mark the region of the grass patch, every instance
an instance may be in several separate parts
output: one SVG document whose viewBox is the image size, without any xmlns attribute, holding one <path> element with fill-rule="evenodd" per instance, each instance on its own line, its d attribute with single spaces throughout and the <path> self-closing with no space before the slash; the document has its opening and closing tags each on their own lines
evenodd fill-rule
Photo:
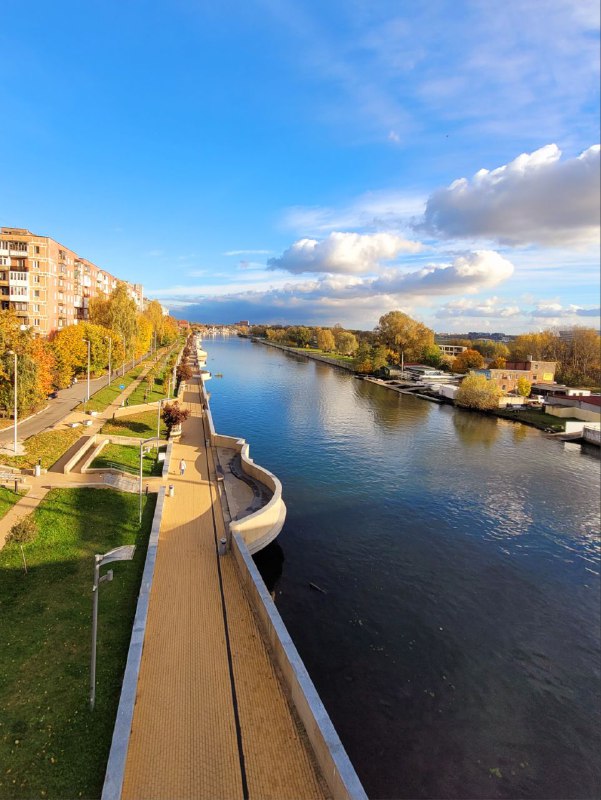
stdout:
<svg viewBox="0 0 601 800">
<path fill-rule="evenodd" d="M 0 520 L 24 495 L 24 493 L 19 492 L 15 493 L 13 490 L 0 486 Z"/>
<path fill-rule="evenodd" d="M 293 347 L 292 349 L 304 355 L 316 355 L 349 364 L 353 362 L 353 357 L 339 354 L 334 352 L 327 352 L 314 348 L 303 348 Z"/>
<path fill-rule="evenodd" d="M 538 428 L 543 430 L 550 429 L 554 432 L 563 432 L 565 429 L 565 420 L 545 413 L 541 410 L 537 409 L 527 409 L 521 410 L 514 410 L 502 409 L 492 412 L 497 416 L 514 421 L 518 421 Z"/>
<path fill-rule="evenodd" d="M 139 447 L 108 443 L 102 450 L 99 455 L 91 464 L 91 468 L 116 468 L 139 476 Z M 154 449 L 144 453 L 142 464 L 143 477 L 162 476 L 163 462 L 157 461 L 157 451 Z M 166 448 L 162 446 L 159 450 L 164 453 Z"/>
<path fill-rule="evenodd" d="M 101 430 L 101 434 L 112 435 L 131 436 L 146 439 L 157 435 L 157 412 L 153 410 L 141 413 L 114 419 L 107 421 Z M 165 438 L 168 430 L 161 419 L 160 428 L 160 436 Z"/>
<path fill-rule="evenodd" d="M 29 574 L 23 573 L 20 547 L 8 544 L 0 553 L 0 642 L 0 794 L 0 798 L 99 798 L 109 750 L 156 495 L 145 497 L 142 530 L 138 526 L 138 496 L 109 490 L 67 489 L 51 491 L 34 513 L 40 532 L 34 541 L 24 546 Z M 88 697 L 93 565 L 93 553 L 103 553 L 117 546 L 136 542 L 137 548 L 133 562 L 112 563 L 115 579 L 100 586 L 96 709 L 92 714 L 88 709 Z"/>
<path fill-rule="evenodd" d="M 89 401 L 81 403 L 74 409 L 80 411 L 86 410 L 91 411 L 104 411 L 123 391 L 120 387 L 122 384 L 126 388 L 139 376 L 143 369 L 144 363 L 127 372 L 124 377 L 118 377 L 113 380 L 109 386 L 104 387 L 91 396 Z"/>
<path fill-rule="evenodd" d="M 20 468 L 33 468 L 41 458 L 42 468 L 49 469 L 80 437 L 83 433 L 77 429 L 66 429 L 47 431 L 30 437 L 24 443 L 25 455 L 16 456 L 0 455 L 0 463 Z"/>
</svg>

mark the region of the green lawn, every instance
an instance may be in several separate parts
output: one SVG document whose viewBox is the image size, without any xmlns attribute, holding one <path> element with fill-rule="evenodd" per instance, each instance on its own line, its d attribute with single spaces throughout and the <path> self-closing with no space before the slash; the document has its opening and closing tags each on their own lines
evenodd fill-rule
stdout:
<svg viewBox="0 0 601 800">
<path fill-rule="evenodd" d="M 93 395 L 87 403 L 81 403 L 74 409 L 79 411 L 88 410 L 103 411 L 120 395 L 123 390 L 119 387 L 122 385 L 126 388 L 137 378 L 144 367 L 144 363 L 127 372 L 124 377 L 118 377 L 114 378 L 109 386 L 105 386 Z"/>
<path fill-rule="evenodd" d="M 16 494 L 13 490 L 0 486 L 0 519 L 8 512 L 10 508 L 22 498 L 24 494 L 17 492 Z"/>
<path fill-rule="evenodd" d="M 108 443 L 102 450 L 99 455 L 91 464 L 91 468 L 114 468 L 139 475 L 139 447 Z M 142 464 L 143 473 L 145 477 L 162 475 L 163 462 L 157 462 L 157 450 L 153 449 L 144 454 Z M 160 451 L 164 453 L 166 448 L 161 446 Z"/>
<path fill-rule="evenodd" d="M 157 435 L 157 411 L 153 410 L 142 413 L 110 420 L 105 423 L 101 430 L 101 434 L 112 435 L 130 436 L 144 439 L 152 437 Z M 167 429 L 161 419 L 160 428 L 160 436 L 166 439 Z"/>
<path fill-rule="evenodd" d="M 345 364 L 352 364 L 354 357 L 342 355 L 334 352 L 326 352 L 316 348 L 309 348 L 311 347 L 301 348 L 292 346 L 291 349 L 296 351 L 301 354 L 322 356 Z"/>
<path fill-rule="evenodd" d="M 550 429 L 554 432 L 561 432 L 565 430 L 565 419 L 560 418 L 545 413 L 541 410 L 528 408 L 524 410 L 514 410 L 500 409 L 494 412 L 497 416 L 507 419 L 520 421 L 541 429 Z"/>
<path fill-rule="evenodd" d="M 25 454 L 20 456 L 0 455 L 0 464 L 5 464 L 21 468 L 33 468 L 41 457 L 42 467 L 47 469 L 53 465 L 73 444 L 82 435 L 82 431 L 78 429 L 66 429 L 64 430 L 53 430 L 34 435 L 24 442 Z"/>
<path fill-rule="evenodd" d="M 34 542 L 24 545 L 29 573 L 23 571 L 19 546 L 7 544 L 0 553 L 0 767 L 0 798 L 96 798 L 100 796 L 111 739 L 156 495 L 145 496 L 142 532 L 138 525 L 138 496 L 109 490 L 69 489 L 51 491 L 35 513 L 41 532 Z M 93 563 L 93 555 L 130 542 L 138 545 L 133 562 L 113 562 L 114 580 L 100 586 L 96 709 L 92 714 L 88 709 Z"/>
<path fill-rule="evenodd" d="M 128 405 L 136 405 L 148 402 L 155 402 L 160 400 L 166 398 L 166 393 L 162 387 L 166 364 L 164 360 L 159 367 L 150 390 L 144 378 L 128 398 Z"/>
</svg>

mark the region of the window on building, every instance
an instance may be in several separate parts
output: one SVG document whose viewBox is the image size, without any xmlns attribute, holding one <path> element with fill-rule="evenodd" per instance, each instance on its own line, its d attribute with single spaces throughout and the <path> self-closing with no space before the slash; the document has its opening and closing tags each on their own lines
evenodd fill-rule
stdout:
<svg viewBox="0 0 601 800">
<path fill-rule="evenodd" d="M 38 290 L 34 290 L 33 295 L 34 293 L 34 298 L 40 298 L 40 291 Z"/>
<path fill-rule="evenodd" d="M 33 310 L 35 313 L 39 313 L 40 311 L 40 305 L 38 304 L 34 304 L 33 306 Z"/>
<path fill-rule="evenodd" d="M 40 265 L 40 264 L 39 260 L 33 260 L 32 264 L 34 269 L 39 269 Z"/>
<path fill-rule="evenodd" d="M 39 327 L 40 325 L 40 321 L 37 317 L 35 320 L 34 318 L 34 326 Z"/>
<path fill-rule="evenodd" d="M 35 254 L 39 254 L 40 252 L 40 247 L 36 245 L 35 247 L 34 245 L 34 252 Z"/>
</svg>

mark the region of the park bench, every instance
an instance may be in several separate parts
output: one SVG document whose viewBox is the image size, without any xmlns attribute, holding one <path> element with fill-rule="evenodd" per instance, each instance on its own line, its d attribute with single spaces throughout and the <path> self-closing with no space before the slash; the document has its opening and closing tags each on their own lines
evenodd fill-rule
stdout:
<svg viewBox="0 0 601 800">
<path fill-rule="evenodd" d="M 18 473 L 8 472 L 0 472 L 0 485 L 4 485 L 8 483 L 14 482 L 14 488 L 15 494 L 18 490 L 18 484 L 25 482 L 25 477 Z"/>
</svg>

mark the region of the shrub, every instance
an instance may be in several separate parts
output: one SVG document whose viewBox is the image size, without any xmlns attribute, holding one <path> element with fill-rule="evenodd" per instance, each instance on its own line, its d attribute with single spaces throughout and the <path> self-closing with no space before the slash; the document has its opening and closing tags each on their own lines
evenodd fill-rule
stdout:
<svg viewBox="0 0 601 800">
<path fill-rule="evenodd" d="M 25 544 L 34 540 L 38 533 L 38 526 L 32 514 L 18 520 L 11 528 L 5 540 L 10 543 Z"/>
<path fill-rule="evenodd" d="M 164 405 L 161 415 L 163 420 L 169 429 L 180 424 L 188 418 L 190 414 L 189 410 L 183 408 L 176 402 Z"/>
<path fill-rule="evenodd" d="M 184 381 L 184 382 L 188 380 L 192 377 L 192 371 L 189 365 L 185 363 L 181 363 L 177 369 L 177 377 L 179 382 Z"/>
</svg>

